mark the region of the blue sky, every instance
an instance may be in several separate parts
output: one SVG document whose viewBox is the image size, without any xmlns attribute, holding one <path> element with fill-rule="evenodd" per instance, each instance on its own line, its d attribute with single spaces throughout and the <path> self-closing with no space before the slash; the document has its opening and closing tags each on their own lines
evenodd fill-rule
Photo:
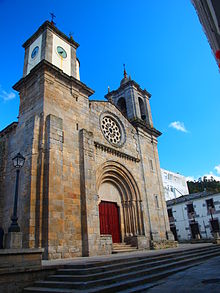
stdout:
<svg viewBox="0 0 220 293">
<path fill-rule="evenodd" d="M 96 91 L 92 99 L 103 99 L 109 85 L 112 90 L 118 88 L 123 72 L 123 63 L 125 63 L 128 74 L 138 83 L 152 94 L 151 103 L 154 126 L 164 134 L 158 139 L 158 145 L 161 167 L 188 176 L 196 178 L 208 174 L 220 176 L 220 158 L 219 154 L 220 136 L 220 126 L 219 119 L 220 99 L 219 88 L 220 74 L 212 53 L 193 6 L 189 0 L 160 0 L 156 1 L 144 0 L 118 0 L 104 1 L 100 0 L 68 1 L 47 0 L 31 1 L 15 1 L 0 0 L 1 69 L 0 74 L 0 130 L 17 119 L 19 103 L 19 97 L 12 87 L 22 76 L 24 52 L 22 45 L 26 39 L 30 37 L 45 20 L 50 19 L 49 12 L 54 12 L 56 16 L 55 22 L 58 28 L 65 33 L 73 32 L 73 37 L 81 45 L 78 49 L 78 55 L 81 64 L 80 69 L 81 81 Z"/>
</svg>

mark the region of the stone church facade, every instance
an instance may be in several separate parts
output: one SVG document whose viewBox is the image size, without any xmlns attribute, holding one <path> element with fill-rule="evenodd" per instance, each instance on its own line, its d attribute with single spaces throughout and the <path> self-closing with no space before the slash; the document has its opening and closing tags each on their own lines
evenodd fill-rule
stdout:
<svg viewBox="0 0 220 293">
<path fill-rule="evenodd" d="M 18 122 L 14 122 L 0 132 L 0 225 L 6 233 L 10 224 L 14 198 L 15 174 L 11 159 L 19 152 L 27 159 L 20 173 L 18 208 L 18 220 L 23 236 L 23 247 L 44 247 L 44 258 L 63 258 L 81 256 L 106 254 L 111 253 L 112 242 L 122 242 L 131 243 L 141 249 L 149 249 L 151 244 L 167 242 L 174 239 L 170 231 L 163 190 L 157 146 L 157 137 L 161 134 L 153 125 L 149 101 L 150 94 L 127 76 L 126 71 L 118 89 L 107 93 L 105 101 L 96 101 L 88 98 L 95 92 L 79 80 L 79 62 L 76 56 L 77 43 L 57 29 L 54 24 L 47 21 L 24 43 L 25 55 L 23 76 L 13 87 L 20 94 L 20 102 Z"/>
</svg>

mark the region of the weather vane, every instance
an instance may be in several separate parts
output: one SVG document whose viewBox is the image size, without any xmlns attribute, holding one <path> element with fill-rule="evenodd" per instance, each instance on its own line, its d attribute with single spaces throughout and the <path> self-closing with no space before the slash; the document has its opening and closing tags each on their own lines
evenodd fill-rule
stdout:
<svg viewBox="0 0 220 293">
<path fill-rule="evenodd" d="M 54 13 L 50 13 L 51 17 L 51 23 L 55 25 L 54 18 L 56 18 L 55 14 Z"/>
</svg>

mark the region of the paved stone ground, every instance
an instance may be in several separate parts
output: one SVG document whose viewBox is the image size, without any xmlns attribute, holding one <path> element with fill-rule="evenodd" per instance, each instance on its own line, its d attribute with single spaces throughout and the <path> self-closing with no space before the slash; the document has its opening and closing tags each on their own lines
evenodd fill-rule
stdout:
<svg viewBox="0 0 220 293">
<path fill-rule="evenodd" d="M 195 293 L 199 292 L 210 293 L 220 293 L 220 257 L 216 257 L 207 261 L 202 264 L 195 266 L 189 269 L 171 276 L 167 278 L 162 280 L 159 284 L 152 288 L 146 291 L 152 293 L 174 293 L 172 292 L 179 293 Z"/>
</svg>

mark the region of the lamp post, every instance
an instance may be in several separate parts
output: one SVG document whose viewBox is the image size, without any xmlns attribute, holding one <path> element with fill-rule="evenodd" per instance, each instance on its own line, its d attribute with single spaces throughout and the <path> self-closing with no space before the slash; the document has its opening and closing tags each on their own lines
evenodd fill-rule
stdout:
<svg viewBox="0 0 220 293">
<path fill-rule="evenodd" d="M 19 153 L 12 159 L 13 163 L 13 164 L 16 169 L 16 177 L 15 194 L 14 201 L 13 214 L 11 218 L 11 224 L 8 230 L 8 232 L 20 232 L 20 228 L 17 221 L 18 220 L 17 213 L 18 192 L 19 180 L 19 176 L 20 170 L 23 166 L 25 161 L 25 158 Z"/>
</svg>

